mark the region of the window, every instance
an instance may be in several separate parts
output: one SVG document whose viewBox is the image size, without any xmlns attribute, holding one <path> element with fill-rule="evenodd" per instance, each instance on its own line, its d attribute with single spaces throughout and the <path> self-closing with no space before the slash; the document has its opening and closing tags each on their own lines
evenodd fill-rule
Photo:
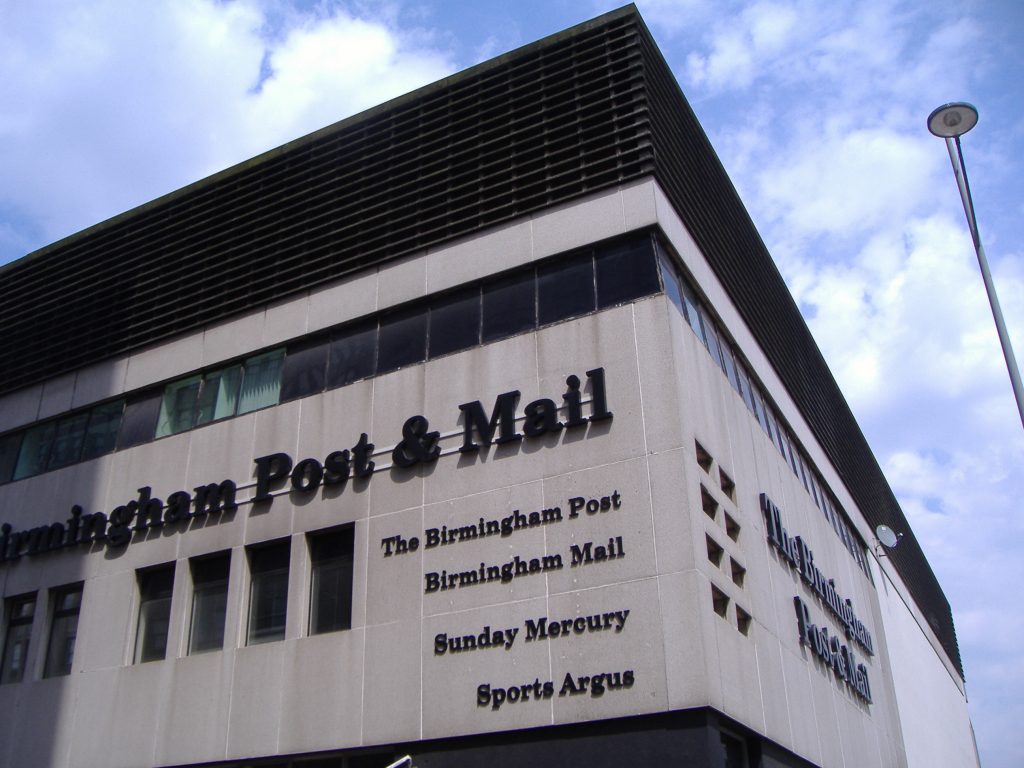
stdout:
<svg viewBox="0 0 1024 768">
<path fill-rule="evenodd" d="M 480 344 L 480 326 L 481 308 L 480 289 L 475 287 L 467 291 L 460 291 L 434 302 L 430 309 L 429 342 L 429 357 L 433 358 L 453 352 L 470 348 Z"/>
<path fill-rule="evenodd" d="M 115 446 L 125 404 L 125 400 L 118 400 L 98 406 L 90 411 L 88 426 L 85 433 L 82 447 L 81 460 L 88 460 L 112 452 Z"/>
<path fill-rule="evenodd" d="M 248 553 L 251 582 L 247 644 L 252 645 L 284 639 L 287 608 L 290 544 L 289 539 L 280 542 L 249 548 Z"/>
<path fill-rule="evenodd" d="M 44 672 L 44 677 L 64 676 L 71 673 L 82 593 L 81 584 L 52 590 L 50 594 L 52 607 L 50 628 Z"/>
<path fill-rule="evenodd" d="M 0 664 L 0 684 L 15 683 L 20 682 L 24 677 L 36 600 L 34 593 L 33 595 L 6 600 L 7 627 Z"/>
<path fill-rule="evenodd" d="M 197 420 L 197 425 L 234 415 L 237 408 L 238 397 L 242 376 L 242 365 L 234 365 L 205 375 L 200 393 Z"/>
<path fill-rule="evenodd" d="M 537 274 L 538 292 L 538 313 L 539 323 L 543 325 L 567 318 L 579 316 L 595 311 L 596 304 L 594 278 L 593 257 L 588 253 L 585 255 L 560 261 L 540 267 Z"/>
<path fill-rule="evenodd" d="M 353 552 L 353 527 L 348 527 L 312 535 L 308 539 L 312 565 L 310 626 L 309 634 L 317 634 L 351 628 Z"/>
<path fill-rule="evenodd" d="M 427 315 L 420 309 L 416 307 L 394 313 L 381 320 L 379 335 L 378 374 L 389 372 L 410 364 L 421 362 L 426 359 L 426 345 Z"/>
<path fill-rule="evenodd" d="M 51 421 L 31 428 L 25 433 L 14 474 L 14 479 L 17 480 L 41 473 L 45 470 L 54 437 L 56 423 Z"/>
<path fill-rule="evenodd" d="M 373 375 L 376 370 L 376 364 L 378 329 L 376 321 L 370 321 L 347 328 L 334 338 L 330 346 L 327 387 L 332 388 L 344 386 L 353 382 Z"/>
<path fill-rule="evenodd" d="M 190 429 L 195 425 L 198 412 L 198 397 L 202 380 L 199 375 L 167 384 L 164 390 L 156 433 L 156 437 L 161 437 L 181 432 Z"/>
<path fill-rule="evenodd" d="M 509 337 L 536 328 L 536 282 L 532 271 L 529 271 L 483 285 L 483 300 L 482 339 L 484 343 Z"/>
<path fill-rule="evenodd" d="M 81 453 L 89 418 L 89 413 L 87 411 L 63 418 L 56 423 L 54 439 L 46 469 L 54 469 L 66 466 L 79 461 Z"/>
<path fill-rule="evenodd" d="M 160 437 L 179 433 L 210 422 L 278 403 L 281 386 L 284 349 L 275 351 L 250 358 L 243 363 L 172 382 L 164 386 L 155 436 Z M 294 366 L 302 367 L 303 358 L 298 354 Z M 320 371 L 319 388 L 323 389 L 323 370 Z"/>
<path fill-rule="evenodd" d="M 601 309 L 655 293 L 660 290 L 657 264 L 649 235 L 644 235 L 643 238 L 624 242 L 599 250 L 595 259 L 596 281 L 598 309 Z"/>
<path fill-rule="evenodd" d="M 279 349 L 246 359 L 244 364 L 243 377 L 237 410 L 239 415 L 278 403 L 281 383 L 281 373 L 285 350 Z"/>
<path fill-rule="evenodd" d="M 223 645 L 230 563 L 230 552 L 218 555 L 190 560 L 193 589 L 189 644 L 189 654 L 221 649 Z"/>
<path fill-rule="evenodd" d="M 698 310 L 699 302 L 695 293 L 688 283 L 684 281 L 682 287 L 687 319 L 701 343 L 705 343 Z"/>
<path fill-rule="evenodd" d="M 148 569 L 137 574 L 140 598 L 140 603 L 134 660 L 138 663 L 164 659 L 166 654 L 174 576 L 174 564 Z"/>
<path fill-rule="evenodd" d="M 290 346 L 283 362 L 280 398 L 282 402 L 288 401 L 323 391 L 326 385 L 326 373 L 329 343 L 326 339 L 322 338 Z"/>
<path fill-rule="evenodd" d="M 22 433 L 14 433 L 0 438 L 0 483 L 8 482 L 13 478 L 22 439 Z"/>
<path fill-rule="evenodd" d="M 153 439 L 158 417 L 161 411 L 162 401 L 161 391 L 157 389 L 139 393 L 128 399 L 125 406 L 123 419 L 116 446 L 120 449 L 136 446 Z"/>
</svg>

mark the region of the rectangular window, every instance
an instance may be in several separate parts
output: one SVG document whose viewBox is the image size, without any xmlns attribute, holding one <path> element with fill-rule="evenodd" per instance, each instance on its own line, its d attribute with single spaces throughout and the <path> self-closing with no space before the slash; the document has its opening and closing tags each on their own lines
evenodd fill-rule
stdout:
<svg viewBox="0 0 1024 768">
<path fill-rule="evenodd" d="M 82 594 L 82 584 L 51 590 L 50 595 L 52 607 L 50 629 L 44 671 L 44 677 L 64 676 L 70 674 L 72 666 Z"/>
<path fill-rule="evenodd" d="M 81 459 L 85 461 L 112 452 L 115 446 L 125 404 L 124 399 L 118 400 L 95 407 L 90 411 L 88 424 L 83 443 Z"/>
<path fill-rule="evenodd" d="M 317 634 L 351 628 L 353 553 L 353 527 L 349 527 L 311 535 L 308 540 L 312 565 L 311 593 L 310 634 Z"/>
<path fill-rule="evenodd" d="M 284 357 L 284 349 L 280 349 L 252 357 L 246 360 L 244 364 L 243 378 L 237 410 L 239 415 L 278 403 L 280 394 L 282 365 Z"/>
<path fill-rule="evenodd" d="M 429 336 L 429 357 L 433 358 L 446 354 L 471 348 L 480 344 L 480 329 L 481 307 L 480 289 L 475 287 L 467 291 L 460 291 L 437 301 L 430 307 Z"/>
<path fill-rule="evenodd" d="M 223 645 L 230 563 L 230 552 L 218 555 L 194 559 L 190 561 L 190 566 L 193 588 L 189 644 L 189 654 L 222 649 Z"/>
<path fill-rule="evenodd" d="M 325 390 L 329 343 L 326 339 L 321 338 L 313 341 L 289 346 L 283 364 L 280 400 L 284 402 L 321 392 Z"/>
<path fill-rule="evenodd" d="M 201 377 L 197 375 L 178 381 L 172 382 L 165 387 L 156 432 L 156 438 L 174 434 L 191 429 L 196 423 L 198 412 L 198 396 L 201 383 Z"/>
<path fill-rule="evenodd" d="M 577 257 L 556 262 L 539 268 L 537 276 L 538 304 L 538 319 L 541 326 L 560 320 L 593 312 L 596 305 L 593 260 L 592 256 L 588 253 Z"/>
<path fill-rule="evenodd" d="M 726 374 L 731 386 L 738 392 L 740 391 L 739 384 L 736 372 L 735 362 L 735 358 L 731 348 L 725 340 L 721 338 L 721 351 Z"/>
<path fill-rule="evenodd" d="M 532 270 L 511 277 L 507 277 L 484 285 L 482 300 L 483 307 L 482 330 L 482 339 L 484 343 L 506 338 L 535 328 L 537 323 L 536 316 L 536 282 Z"/>
<path fill-rule="evenodd" d="M 135 662 L 139 663 L 164 659 L 166 654 L 174 576 L 174 564 L 139 571 L 137 575 L 140 599 L 140 603 L 135 652 Z"/>
<path fill-rule="evenodd" d="M 649 234 L 645 234 L 642 238 L 615 244 L 598 252 L 595 261 L 597 298 L 598 308 L 602 309 L 655 293 L 660 290 L 658 268 Z"/>
<path fill-rule="evenodd" d="M 328 388 L 334 388 L 344 386 L 361 379 L 372 376 L 376 371 L 378 329 L 376 321 L 370 321 L 343 329 L 333 340 L 330 346 L 328 366 Z"/>
<path fill-rule="evenodd" d="M 45 471 L 54 438 L 56 423 L 52 422 L 36 426 L 28 430 L 24 435 L 14 475 L 15 480 L 32 476 Z"/>
<path fill-rule="evenodd" d="M 23 434 L 19 432 L 0 438 L 0 483 L 4 483 L 9 481 L 13 478 Z"/>
<path fill-rule="evenodd" d="M 695 293 L 688 283 L 684 281 L 682 284 L 683 295 L 686 311 L 686 316 L 693 330 L 700 340 L 702 344 L 706 343 L 704 339 L 703 331 L 701 326 L 698 308 L 699 306 L 699 301 Z"/>
<path fill-rule="evenodd" d="M 0 684 L 15 683 L 19 682 L 24 678 L 36 601 L 35 594 L 31 595 L 6 600 L 7 629 L 0 661 Z"/>
<path fill-rule="evenodd" d="M 80 457 L 89 418 L 89 412 L 83 412 L 59 420 L 56 425 L 53 443 L 50 453 L 47 469 L 55 469 L 69 465 L 78 461 Z"/>
<path fill-rule="evenodd" d="M 725 371 L 719 349 L 719 341 L 716 327 L 714 323 L 702 306 L 700 311 L 704 332 L 705 343 L 715 365 Z"/>
<path fill-rule="evenodd" d="M 290 539 L 279 542 L 248 548 L 248 557 L 251 579 L 247 644 L 252 645 L 284 639 L 287 609 L 290 545 Z"/>
<path fill-rule="evenodd" d="M 666 294 L 685 319 L 686 315 L 684 307 L 681 289 L 675 271 L 667 261 L 661 261 L 662 280 L 664 284 Z"/>
<path fill-rule="evenodd" d="M 411 364 L 426 360 L 426 346 L 427 316 L 422 307 L 414 307 L 403 311 L 394 313 L 381 320 L 379 335 L 378 374 L 383 374 Z"/>
<path fill-rule="evenodd" d="M 238 394 L 242 376 L 242 368 L 239 364 L 224 369 L 208 373 L 204 375 L 199 397 L 197 424 L 203 424 L 234 415 L 237 408 Z"/>
<path fill-rule="evenodd" d="M 162 407 L 162 392 L 159 388 L 142 393 L 130 398 L 126 403 L 121 427 L 117 442 L 118 449 L 123 449 L 144 443 L 154 438 L 157 421 Z"/>
</svg>

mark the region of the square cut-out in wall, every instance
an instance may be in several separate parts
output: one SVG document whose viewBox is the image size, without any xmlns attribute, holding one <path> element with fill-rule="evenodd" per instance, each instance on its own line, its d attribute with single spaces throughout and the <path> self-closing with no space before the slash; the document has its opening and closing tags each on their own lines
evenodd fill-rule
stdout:
<svg viewBox="0 0 1024 768">
<path fill-rule="evenodd" d="M 752 621 L 751 615 L 737 604 L 736 611 L 737 629 L 745 636 L 749 634 Z"/>
<path fill-rule="evenodd" d="M 712 583 L 711 588 L 713 610 L 720 616 L 726 618 L 729 601 L 729 597 L 721 590 Z"/>
<path fill-rule="evenodd" d="M 703 510 L 711 519 L 715 520 L 719 504 L 703 485 L 701 487 L 701 501 Z"/>
<path fill-rule="evenodd" d="M 695 442 L 696 458 L 699 465 L 705 472 L 710 473 L 713 460 L 711 456 L 699 442 Z"/>
<path fill-rule="evenodd" d="M 731 477 L 719 468 L 720 487 L 725 495 L 735 503 L 735 484 Z"/>
<path fill-rule="evenodd" d="M 732 558 L 730 556 L 730 566 L 731 578 L 736 585 L 742 588 L 744 584 L 746 569 Z"/>
<path fill-rule="evenodd" d="M 717 567 L 720 566 L 723 556 L 724 550 L 711 536 L 706 534 L 706 541 L 707 553 L 709 561 Z"/>
<path fill-rule="evenodd" d="M 737 521 L 730 515 L 726 512 L 724 515 L 724 521 L 727 535 L 734 541 L 738 541 L 740 533 L 741 527 Z"/>
</svg>

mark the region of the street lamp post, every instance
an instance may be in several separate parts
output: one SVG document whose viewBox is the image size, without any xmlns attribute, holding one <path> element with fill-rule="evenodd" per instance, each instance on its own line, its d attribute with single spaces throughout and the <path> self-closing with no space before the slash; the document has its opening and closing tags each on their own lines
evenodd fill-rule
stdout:
<svg viewBox="0 0 1024 768">
<path fill-rule="evenodd" d="M 958 102 L 944 105 L 934 110 L 929 116 L 927 126 L 932 134 L 945 140 L 971 233 L 979 264 L 1006 363 L 1022 424 L 1024 427 L 1024 388 L 1004 320 L 978 229 L 974 208 L 959 138 L 974 127 L 979 119 L 977 109 L 968 103 Z"/>
</svg>

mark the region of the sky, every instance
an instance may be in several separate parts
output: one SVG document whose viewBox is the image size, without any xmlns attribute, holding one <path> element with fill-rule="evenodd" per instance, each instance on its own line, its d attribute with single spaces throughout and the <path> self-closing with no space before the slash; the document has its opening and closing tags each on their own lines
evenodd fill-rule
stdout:
<svg viewBox="0 0 1024 768">
<path fill-rule="evenodd" d="M 986 768 L 1024 765 L 1019 723 L 1024 722 L 1024 517 L 1024 437 L 944 143 L 927 133 L 925 120 L 935 106 L 961 100 L 977 104 L 981 121 L 962 141 L 981 231 L 1015 350 L 1024 356 L 1024 108 L 1024 4 L 1016 0 L 903 0 L 652 0 L 637 4 L 782 272 L 892 486 L 953 608 L 979 750 Z M 0 263 L 6 263 L 74 232 L 356 112 L 616 7 L 600 0 L 308 2 L 297 0 L 0 1 Z"/>
</svg>

